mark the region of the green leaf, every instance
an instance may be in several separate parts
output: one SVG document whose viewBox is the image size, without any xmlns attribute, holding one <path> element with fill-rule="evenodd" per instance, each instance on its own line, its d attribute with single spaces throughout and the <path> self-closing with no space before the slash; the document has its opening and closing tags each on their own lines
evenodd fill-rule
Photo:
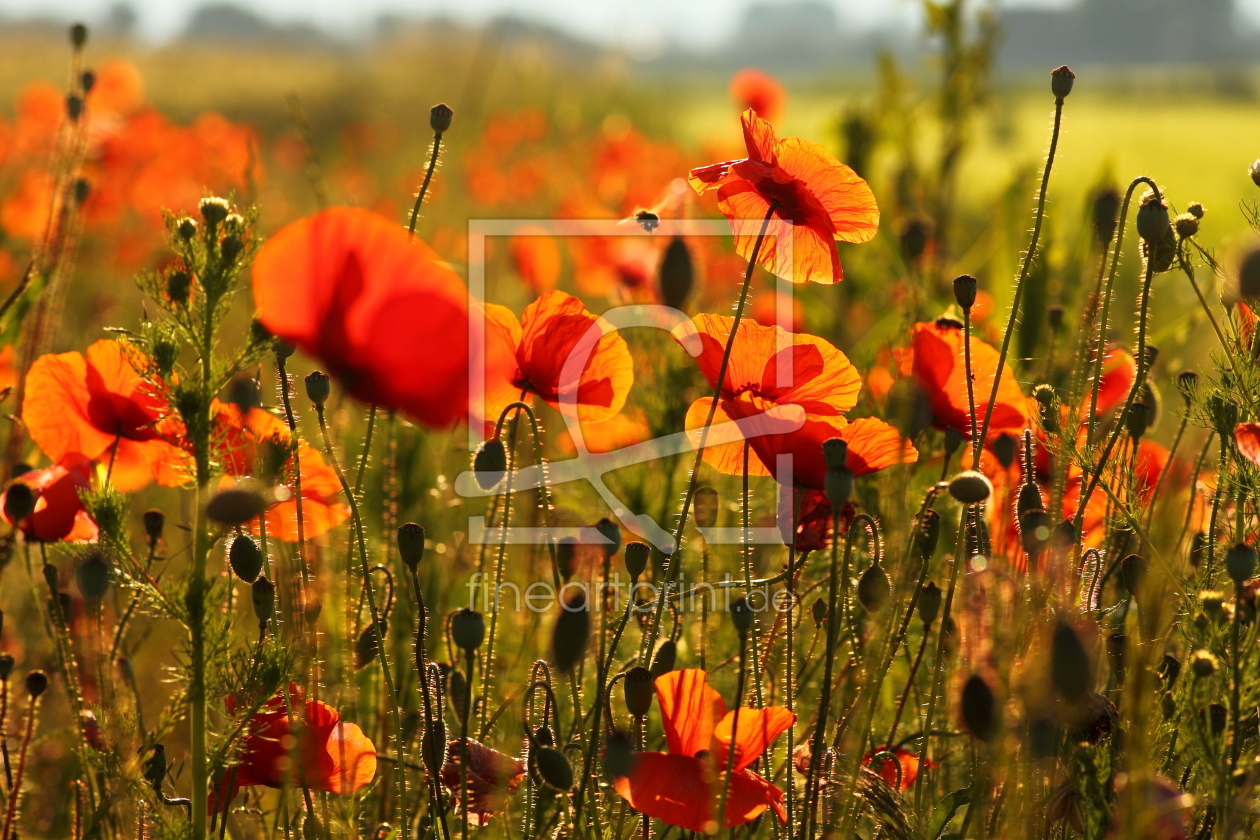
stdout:
<svg viewBox="0 0 1260 840">
<path fill-rule="evenodd" d="M 931 840 L 938 840 L 946 827 L 960 808 L 970 802 L 971 798 L 970 788 L 965 788 L 954 791 L 942 798 L 935 807 L 927 826 L 926 836 Z"/>
</svg>

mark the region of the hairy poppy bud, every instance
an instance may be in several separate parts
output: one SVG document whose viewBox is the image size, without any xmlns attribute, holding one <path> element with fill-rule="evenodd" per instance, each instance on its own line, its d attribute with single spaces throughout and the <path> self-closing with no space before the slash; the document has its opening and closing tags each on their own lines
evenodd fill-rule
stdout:
<svg viewBox="0 0 1260 840">
<path fill-rule="evenodd" d="M 485 633 L 485 623 L 483 615 L 477 611 L 469 608 L 465 608 L 455 613 L 451 620 L 451 633 L 456 646 L 467 652 L 473 651 L 480 647 L 484 639 Z"/>
<path fill-rule="evenodd" d="M 968 730 L 976 739 L 986 743 L 991 741 L 999 734 L 1000 724 L 1000 711 L 991 688 L 981 676 L 973 674 L 964 685 L 961 700 L 962 717 Z"/>
<path fill-rule="evenodd" d="M 48 688 L 48 679 L 44 672 L 39 670 L 36 670 L 29 673 L 25 680 L 25 686 L 28 693 L 32 699 L 39 697 Z"/>
<path fill-rule="evenodd" d="M 924 562 L 930 561 L 934 555 L 939 541 L 940 529 L 940 514 L 931 508 L 925 510 L 919 524 L 919 553 Z"/>
<path fill-rule="evenodd" d="M 254 580 L 251 586 L 251 593 L 252 603 L 255 615 L 260 625 L 266 624 L 274 614 L 275 586 L 264 575 Z"/>
<path fill-rule="evenodd" d="M 1076 544 L 1077 536 L 1076 529 L 1071 519 L 1065 519 L 1055 528 L 1051 535 L 1050 542 L 1050 549 L 1057 552 L 1065 552 L 1069 550 Z"/>
<path fill-rule="evenodd" d="M 1016 515 L 1017 521 L 1030 512 L 1036 510 L 1044 510 L 1045 505 L 1039 488 L 1035 483 L 1027 482 L 1020 485 L 1016 506 Z"/>
<path fill-rule="evenodd" d="M 331 390 L 331 381 L 329 376 L 321 371 L 316 370 L 306 376 L 304 381 L 308 398 L 316 407 L 322 407 L 330 396 Z"/>
<path fill-rule="evenodd" d="M 1051 662 L 1051 676 L 1054 687 L 1067 701 L 1074 703 L 1083 698 L 1093 687 L 1093 666 L 1089 656 L 1076 630 L 1068 623 L 1060 622 L 1055 629 L 1052 643 Z"/>
<path fill-rule="evenodd" d="M 387 621 L 383 618 L 376 622 L 370 622 L 363 629 L 356 640 L 354 651 L 355 670 L 360 670 L 375 660 L 379 651 L 378 636 L 378 630 L 380 638 L 386 638 L 388 631 Z"/>
<path fill-rule="evenodd" d="M 417 523 L 409 522 L 399 527 L 397 534 L 397 544 L 400 555 L 405 565 L 414 572 L 423 558 L 425 543 L 425 529 Z"/>
<path fill-rule="evenodd" d="M 1255 576 L 1257 563 L 1257 554 L 1254 548 L 1244 542 L 1237 542 L 1228 549 L 1225 555 L 1224 564 L 1227 574 L 1236 584 L 1240 585 Z"/>
<path fill-rule="evenodd" d="M 559 671 L 566 674 L 571 672 L 581 660 L 586 651 L 591 628 L 591 619 L 588 601 L 584 590 L 579 589 L 565 601 L 553 627 L 552 642 L 553 659 Z"/>
<path fill-rule="evenodd" d="M 227 525 L 240 525 L 256 518 L 266 510 L 267 500 L 257 491 L 242 487 L 237 487 L 219 491 L 208 501 L 206 508 L 206 514 L 209 519 Z"/>
<path fill-rule="evenodd" d="M 1060 401 L 1052 386 L 1044 383 L 1033 388 L 1033 396 L 1039 406 L 1039 415 L 1042 428 L 1049 434 L 1057 434 L 1060 429 Z"/>
<path fill-rule="evenodd" d="M 1253 182 L 1258 186 L 1260 186 L 1260 159 L 1256 159 L 1248 168 L 1248 173 Z"/>
<path fill-rule="evenodd" d="M 15 663 L 15 659 L 13 655 L 9 653 L 0 653 L 0 681 L 7 680 L 13 670 Z"/>
<path fill-rule="evenodd" d="M 1176 242 L 1169 216 L 1169 211 L 1166 203 L 1160 195 L 1153 191 L 1149 191 L 1143 197 L 1137 213 L 1137 229 L 1142 242 L 1143 257 L 1149 262 L 1153 271 L 1157 273 L 1169 270 L 1176 252 Z"/>
<path fill-rule="evenodd" d="M 230 207 L 226 199 L 218 197 L 204 197 L 199 203 L 199 210 L 203 219 L 209 228 L 213 229 L 223 222 L 229 214 Z"/>
<path fill-rule="evenodd" d="M 1209 678 L 1215 674 L 1219 664 L 1217 658 L 1210 652 L 1206 650 L 1198 650 L 1191 656 L 1191 670 L 1195 677 L 1202 679 Z"/>
<path fill-rule="evenodd" d="M 1056 102 L 1060 103 L 1072 92 L 1075 75 L 1067 65 L 1063 65 L 1051 71 L 1052 81 L 1052 92 L 1056 99 Z"/>
<path fill-rule="evenodd" d="M 163 536 L 165 521 L 165 513 L 161 510 L 156 508 L 152 508 L 145 511 L 142 518 L 145 532 L 151 542 L 156 543 Z"/>
<path fill-rule="evenodd" d="M 943 599 L 942 593 L 938 586 L 933 581 L 929 581 L 921 589 L 918 602 L 918 615 L 925 627 L 930 627 L 935 621 L 939 613 Z"/>
<path fill-rule="evenodd" d="M 1199 232 L 1200 222 L 1200 217 L 1194 215 L 1190 213 L 1183 213 L 1176 216 L 1173 222 L 1175 232 L 1180 239 L 1187 239 L 1193 237 Z"/>
<path fill-rule="evenodd" d="M 554 747 L 542 746 L 532 752 L 531 756 L 539 775 L 546 784 L 554 789 L 567 792 L 572 789 L 574 782 L 574 774 L 572 766 L 566 756 Z"/>
<path fill-rule="evenodd" d="M 677 658 L 677 644 L 671 639 L 666 639 L 658 648 L 652 660 L 650 670 L 654 678 L 658 678 L 664 674 L 674 670 Z"/>
<path fill-rule="evenodd" d="M 1135 597 L 1139 592 L 1146 575 L 1147 563 L 1146 559 L 1136 554 L 1130 554 L 1122 559 L 1119 571 L 1119 576 L 1127 591 Z"/>
<path fill-rule="evenodd" d="M 1062 328 L 1065 316 L 1065 310 L 1063 306 L 1057 305 L 1047 308 L 1047 322 L 1053 332 L 1058 333 Z"/>
<path fill-rule="evenodd" d="M 251 374 L 243 372 L 237 372 L 228 382 L 224 390 L 224 397 L 225 401 L 236 406 L 243 416 L 252 410 L 261 407 L 261 397 L 258 383 Z"/>
<path fill-rule="evenodd" d="M 446 744 L 446 730 L 444 722 L 440 720 L 433 720 L 426 727 L 421 741 L 422 758 L 426 767 L 432 776 L 436 777 L 443 763 Z"/>
<path fill-rule="evenodd" d="M 271 347 L 272 351 L 279 361 L 283 361 L 292 356 L 296 349 L 294 345 L 286 340 L 276 336 L 272 341 Z"/>
<path fill-rule="evenodd" d="M 430 110 L 430 125 L 435 134 L 440 136 L 450 129 L 453 118 L 453 111 L 449 106 L 444 103 L 440 103 L 433 106 Z"/>
<path fill-rule="evenodd" d="M 957 277 L 953 280 L 953 290 L 956 302 L 964 312 L 969 312 L 974 305 L 976 301 L 978 282 L 974 276 L 964 274 Z"/>
<path fill-rule="evenodd" d="M 637 718 L 643 718 L 650 711 L 654 695 L 654 678 L 652 673 L 649 669 L 638 666 L 627 671 L 623 681 L 624 698 L 627 709 L 631 715 Z"/>
<path fill-rule="evenodd" d="M 674 236 L 666 248 L 662 258 L 658 274 L 658 286 L 663 304 L 680 310 L 686 303 L 694 284 L 694 268 L 690 250 L 685 240 L 678 236 Z"/>
<path fill-rule="evenodd" d="M 166 278 L 166 294 L 174 304 L 182 305 L 188 301 L 190 295 L 192 278 L 188 272 L 183 270 L 176 270 L 169 273 Z"/>
<path fill-rule="evenodd" d="M 96 600 L 104 597 L 109 588 L 112 570 L 110 564 L 101 552 L 94 551 L 80 562 L 76 569 L 76 581 L 80 590 L 84 597 L 90 600 Z"/>
<path fill-rule="evenodd" d="M 965 471 L 955 476 L 948 485 L 949 492 L 957 500 L 965 504 L 975 504 L 983 502 L 988 499 L 992 492 L 992 486 L 988 478 L 976 471 Z"/>
<path fill-rule="evenodd" d="M 1121 200 L 1119 193 L 1113 187 L 1104 187 L 1095 194 L 1092 204 L 1092 218 L 1095 235 L 1100 245 L 1105 248 L 1110 244 L 1114 236 Z"/>
<path fill-rule="evenodd" d="M 611 558 L 620 549 L 622 537 L 620 528 L 616 523 L 605 517 L 595 523 L 594 527 L 608 542 L 599 546 L 604 555 L 605 559 Z"/>
<path fill-rule="evenodd" d="M 1022 546 L 1031 557 L 1039 557 L 1046 548 L 1051 535 L 1051 518 L 1045 511 L 1038 508 L 1030 510 L 1019 519 Z"/>
<path fill-rule="evenodd" d="M 650 547 L 645 543 L 638 541 L 634 541 L 627 544 L 623 553 L 623 561 L 632 584 L 636 583 L 646 568 L 650 554 Z"/>
<path fill-rule="evenodd" d="M 607 737 L 603 759 L 603 768 L 606 778 L 611 779 L 627 777 L 632 773 L 636 760 L 632 741 L 622 730 L 615 730 Z"/>
<path fill-rule="evenodd" d="M 30 516 L 34 511 L 37 500 L 31 488 L 24 483 L 16 482 L 9 486 L 4 495 L 3 509 L 5 517 L 9 522 L 16 524 Z"/>
<path fill-rule="evenodd" d="M 507 460 L 505 447 L 499 438 L 495 437 L 484 442 L 475 454 L 473 466 L 474 476 L 478 484 L 484 491 L 496 486 L 503 477 L 507 467 Z"/>
<path fill-rule="evenodd" d="M 76 22 L 69 29 L 70 38 L 72 46 L 76 49 L 80 49 L 85 45 L 88 35 L 88 29 L 86 25 L 80 22 Z"/>
<path fill-rule="evenodd" d="M 816 627 L 820 627 L 826 622 L 829 612 L 829 605 L 823 598 L 819 597 L 813 603 L 811 609 L 811 614 Z"/>
<path fill-rule="evenodd" d="M 1150 419 L 1150 410 L 1147 404 L 1143 402 L 1134 402 L 1125 416 L 1125 429 L 1134 440 L 1139 440 L 1145 433 L 1148 427 Z"/>
<path fill-rule="evenodd" d="M 232 570 L 243 582 L 252 583 L 261 572 L 264 565 L 264 559 L 261 549 L 252 537 L 243 534 L 238 536 L 233 540 L 229 549 L 229 563 Z"/>
<path fill-rule="evenodd" d="M 742 596 L 731 603 L 730 614 L 732 622 L 741 640 L 745 639 L 754 622 L 755 616 L 753 609 L 747 598 Z"/>
<path fill-rule="evenodd" d="M 716 490 L 706 485 L 696 489 L 693 497 L 694 517 L 696 526 L 702 528 L 711 528 L 716 525 L 719 509 L 719 496 Z"/>
<path fill-rule="evenodd" d="M 469 704 L 469 685 L 466 678 L 460 670 L 452 670 L 449 675 L 447 682 L 448 696 L 458 716 L 462 719 Z"/>
<path fill-rule="evenodd" d="M 857 590 L 857 595 L 860 605 L 869 613 L 877 613 L 887 604 L 891 594 L 891 585 L 888 575 L 879 563 L 874 563 L 863 572 L 859 579 Z"/>
</svg>

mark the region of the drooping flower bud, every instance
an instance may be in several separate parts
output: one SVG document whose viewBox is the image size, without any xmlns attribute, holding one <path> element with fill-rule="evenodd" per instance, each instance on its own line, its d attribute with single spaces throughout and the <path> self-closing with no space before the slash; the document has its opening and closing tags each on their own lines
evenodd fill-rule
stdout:
<svg viewBox="0 0 1260 840">
<path fill-rule="evenodd" d="M 400 555 L 405 565 L 414 572 L 422 560 L 425 546 L 425 529 L 417 523 L 409 522 L 399 527 L 397 534 L 397 544 Z"/>
<path fill-rule="evenodd" d="M 1110 245 L 1115 233 L 1121 201 L 1119 193 L 1112 187 L 1108 186 L 1101 189 L 1095 194 L 1092 204 L 1092 219 L 1095 236 L 1101 247 L 1105 248 Z"/>
<path fill-rule="evenodd" d="M 1136 598 L 1139 594 L 1146 576 L 1147 566 L 1146 559 L 1136 554 L 1129 554 L 1121 560 L 1119 571 L 1119 576 L 1127 591 Z"/>
<path fill-rule="evenodd" d="M 813 603 L 811 609 L 811 614 L 816 627 L 820 627 L 826 622 L 829 611 L 828 603 L 823 598 L 819 597 Z"/>
<path fill-rule="evenodd" d="M 479 612 L 470 608 L 465 608 L 455 613 L 451 620 L 451 633 L 456 646 L 468 653 L 479 648 L 485 637 L 485 625 L 484 616 Z"/>
<path fill-rule="evenodd" d="M 496 437 L 484 442 L 475 454 L 473 464 L 474 476 L 479 486 L 484 490 L 488 490 L 498 484 L 505 474 L 507 467 L 506 450 L 500 438 Z"/>
<path fill-rule="evenodd" d="M 859 579 L 857 590 L 858 599 L 863 609 L 872 614 L 879 612 L 888 602 L 891 595 L 891 585 L 888 575 L 879 563 L 874 563 L 863 572 Z"/>
<path fill-rule="evenodd" d="M 563 582 L 567 582 L 571 579 L 576 571 L 577 555 L 579 543 L 575 537 L 563 537 L 556 545 L 556 559 L 558 571 Z"/>
<path fill-rule="evenodd" d="M 573 788 L 574 780 L 574 771 L 567 757 L 561 752 L 553 747 L 541 746 L 531 752 L 531 756 L 539 775 L 547 785 L 559 791 L 568 792 Z"/>
<path fill-rule="evenodd" d="M 1260 188 L 1260 159 L 1256 159 L 1248 168 L 1248 173 L 1252 181 Z"/>
<path fill-rule="evenodd" d="M 652 660 L 650 670 L 654 678 L 658 678 L 664 674 L 674 671 L 677 659 L 677 644 L 671 639 L 666 639 L 658 648 Z"/>
<path fill-rule="evenodd" d="M 603 768 L 605 777 L 610 780 L 627 777 L 633 772 L 637 757 L 635 754 L 632 740 L 622 730 L 615 729 L 606 739 L 603 760 Z"/>
<path fill-rule="evenodd" d="M 1140 439 L 1145 433 L 1148 427 L 1150 419 L 1150 410 L 1147 404 L 1143 402 L 1135 402 L 1130 405 L 1129 411 L 1125 414 L 1125 427 L 1127 432 L 1135 441 Z"/>
<path fill-rule="evenodd" d="M 241 525 L 255 519 L 267 509 L 267 500 L 257 491 L 244 487 L 236 487 L 218 491 L 207 503 L 206 514 L 209 519 L 227 525 Z"/>
<path fill-rule="evenodd" d="M 14 655 L 7 653 L 0 653 L 0 681 L 7 680 L 13 669 L 15 664 L 15 660 Z"/>
<path fill-rule="evenodd" d="M 1064 307 L 1060 305 L 1052 305 L 1047 310 L 1047 322 L 1051 330 L 1056 334 L 1060 332 L 1062 328 L 1066 313 Z"/>
<path fill-rule="evenodd" d="M 609 542 L 599 545 L 606 559 L 615 555 L 620 548 L 622 539 L 620 527 L 611 520 L 605 517 L 596 522 L 594 528 Z"/>
</svg>

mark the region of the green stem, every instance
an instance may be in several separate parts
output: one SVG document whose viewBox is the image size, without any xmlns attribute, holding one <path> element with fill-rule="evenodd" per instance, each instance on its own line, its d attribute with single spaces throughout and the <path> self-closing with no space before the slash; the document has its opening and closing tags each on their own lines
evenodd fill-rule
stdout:
<svg viewBox="0 0 1260 840">
<path fill-rule="evenodd" d="M 431 181 L 439 155 L 442 137 L 442 133 L 435 133 L 431 156 L 422 185 L 417 195 L 410 217 L 408 230 L 409 236 L 414 237 L 415 229 L 421 207 Z"/>
<path fill-rule="evenodd" d="M 731 740 L 727 752 L 726 766 L 722 782 L 722 790 L 715 818 L 716 826 L 714 832 L 720 831 L 723 826 L 738 745 L 739 720 L 747 671 L 747 651 L 748 643 L 747 634 L 740 633 L 739 667 L 732 720 Z"/>
</svg>

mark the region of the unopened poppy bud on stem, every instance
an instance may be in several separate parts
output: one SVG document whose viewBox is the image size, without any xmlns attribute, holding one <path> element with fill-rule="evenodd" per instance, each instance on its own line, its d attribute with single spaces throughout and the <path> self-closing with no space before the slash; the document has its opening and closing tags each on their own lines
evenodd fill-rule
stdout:
<svg viewBox="0 0 1260 840">
<path fill-rule="evenodd" d="M 417 523 L 406 523 L 399 527 L 397 534 L 397 544 L 400 556 L 407 567 L 415 572 L 423 557 L 425 545 L 425 529 Z"/>
<path fill-rule="evenodd" d="M 1052 81 L 1052 92 L 1056 99 L 1056 102 L 1061 103 L 1071 92 L 1073 88 L 1075 75 L 1067 65 L 1063 65 L 1051 71 Z"/>
<path fill-rule="evenodd" d="M 252 582 L 251 595 L 253 608 L 256 618 L 261 626 L 266 624 L 274 614 L 275 586 L 263 575 Z"/>
<path fill-rule="evenodd" d="M 745 639 L 752 626 L 755 617 L 753 609 L 747 598 L 742 596 L 730 604 L 730 610 L 731 620 L 741 640 Z"/>
<path fill-rule="evenodd" d="M 561 673 L 571 673 L 585 654 L 591 628 L 591 619 L 588 601 L 584 590 L 578 590 L 565 601 L 553 627 L 552 648 L 554 662 Z"/>
<path fill-rule="evenodd" d="M 987 682 L 978 675 L 972 675 L 964 686 L 961 699 L 962 716 L 969 733 L 978 740 L 986 743 L 991 741 L 999 734 L 1000 724 L 1000 711 L 993 693 Z"/>
<path fill-rule="evenodd" d="M 163 536 L 165 521 L 165 513 L 161 510 L 156 508 L 152 508 L 145 511 L 143 515 L 143 525 L 147 536 L 152 543 L 156 543 Z"/>
<path fill-rule="evenodd" d="M 920 591 L 918 606 L 918 614 L 925 627 L 930 627 L 935 621 L 941 608 L 943 597 L 941 590 L 934 581 L 929 581 Z"/>
<path fill-rule="evenodd" d="M 229 564 L 234 574 L 244 582 L 251 583 L 258 578 L 264 565 L 264 558 L 260 547 L 250 536 L 242 534 L 238 536 L 233 540 L 229 549 Z"/>
<path fill-rule="evenodd" d="M 111 565 L 100 551 L 95 551 L 80 562 L 76 570 L 76 581 L 81 592 L 85 597 L 91 600 L 98 600 L 106 594 L 109 588 L 111 576 Z"/>
<path fill-rule="evenodd" d="M 318 407 L 323 407 L 331 392 L 331 380 L 327 374 L 317 370 L 310 373 L 305 378 L 306 393 L 311 402 Z"/>
<path fill-rule="evenodd" d="M 500 439 L 496 437 L 484 442 L 475 454 L 473 466 L 474 476 L 478 484 L 484 491 L 496 486 L 503 477 L 507 467 L 506 449 Z"/>
<path fill-rule="evenodd" d="M 453 111 L 449 106 L 444 103 L 440 103 L 433 106 L 430 110 L 430 125 L 435 134 L 440 136 L 450 129 L 453 119 Z"/>
<path fill-rule="evenodd" d="M 650 711 L 654 694 L 654 677 L 650 670 L 642 667 L 635 667 L 626 672 L 623 682 L 624 699 L 627 709 L 631 715 L 637 718 L 643 718 Z"/>
<path fill-rule="evenodd" d="M 456 646 L 467 652 L 473 651 L 480 647 L 485 635 L 485 623 L 483 615 L 479 612 L 465 607 L 451 618 L 451 633 Z"/>
<path fill-rule="evenodd" d="M 1257 554 L 1254 548 L 1244 542 L 1237 542 L 1226 551 L 1224 563 L 1227 574 L 1236 584 L 1241 585 L 1255 576 L 1257 564 Z"/>
<path fill-rule="evenodd" d="M 658 648 L 652 660 L 650 670 L 653 676 L 657 678 L 674 670 L 677 659 L 677 644 L 671 639 L 667 639 Z"/>
<path fill-rule="evenodd" d="M 69 32 L 72 45 L 75 49 L 80 49 L 85 45 L 88 35 L 88 29 L 86 25 L 80 22 L 76 22 L 70 28 Z"/>
<path fill-rule="evenodd" d="M 27 692 L 32 699 L 39 697 L 48 688 L 48 679 L 45 673 L 39 670 L 35 670 L 28 674 L 25 681 L 25 685 Z"/>
<path fill-rule="evenodd" d="M 15 659 L 13 655 L 8 653 L 0 654 L 0 681 L 7 680 L 13 670 L 15 663 Z"/>
<path fill-rule="evenodd" d="M 859 579 L 857 590 L 858 599 L 863 609 L 872 614 L 881 610 L 887 603 L 891 594 L 891 584 L 888 576 L 880 564 L 875 563 L 868 567 L 863 573 Z"/>
<path fill-rule="evenodd" d="M 244 487 L 237 487 L 219 491 L 207 503 L 206 514 L 209 519 L 227 525 L 239 525 L 249 522 L 263 513 L 267 507 L 267 500 L 257 491 Z"/>
</svg>

